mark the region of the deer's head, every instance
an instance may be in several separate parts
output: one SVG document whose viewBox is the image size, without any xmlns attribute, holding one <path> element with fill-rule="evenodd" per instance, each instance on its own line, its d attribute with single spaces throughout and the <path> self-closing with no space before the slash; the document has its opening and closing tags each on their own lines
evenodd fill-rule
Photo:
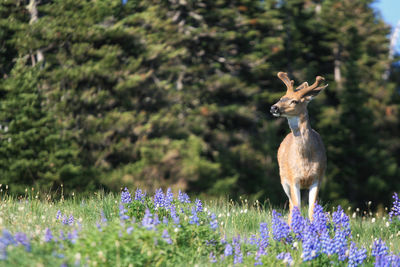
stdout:
<svg viewBox="0 0 400 267">
<path fill-rule="evenodd" d="M 316 80 L 310 87 L 307 82 L 303 83 L 295 89 L 293 87 L 295 81 L 288 79 L 287 73 L 279 72 L 278 76 L 285 84 L 287 88 L 287 91 L 285 95 L 281 97 L 279 101 L 272 106 L 270 110 L 273 116 L 278 117 L 282 116 L 285 117 L 298 116 L 303 113 L 306 112 L 307 104 L 325 88 L 329 85 L 318 86 L 322 80 L 324 82 L 324 78 L 320 76 L 316 76 Z"/>
</svg>

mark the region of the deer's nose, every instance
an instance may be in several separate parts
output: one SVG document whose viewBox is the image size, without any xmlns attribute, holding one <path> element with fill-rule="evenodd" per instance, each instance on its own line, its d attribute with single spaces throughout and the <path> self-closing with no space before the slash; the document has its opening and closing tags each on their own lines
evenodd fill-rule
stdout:
<svg viewBox="0 0 400 267">
<path fill-rule="evenodd" d="M 276 114 L 279 113 L 279 109 L 276 105 L 272 105 L 274 106 L 271 106 L 270 111 L 272 114 Z"/>
</svg>

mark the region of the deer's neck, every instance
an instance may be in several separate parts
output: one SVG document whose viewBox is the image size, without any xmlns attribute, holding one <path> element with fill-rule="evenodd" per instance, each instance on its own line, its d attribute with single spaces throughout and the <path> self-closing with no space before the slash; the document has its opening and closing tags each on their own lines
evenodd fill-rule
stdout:
<svg viewBox="0 0 400 267">
<path fill-rule="evenodd" d="M 296 144 L 301 152 L 305 152 L 310 149 L 310 141 L 312 129 L 309 121 L 308 114 L 307 112 L 304 113 L 298 116 L 287 117 L 289 125 L 290 128 L 293 134 L 295 141 Z"/>
</svg>

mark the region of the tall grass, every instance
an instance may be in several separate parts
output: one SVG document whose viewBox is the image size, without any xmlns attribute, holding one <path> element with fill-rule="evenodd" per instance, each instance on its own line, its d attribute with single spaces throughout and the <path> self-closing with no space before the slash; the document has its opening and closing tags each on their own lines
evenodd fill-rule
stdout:
<svg viewBox="0 0 400 267">
<path fill-rule="evenodd" d="M 175 226 L 167 212 L 168 224 L 158 226 L 159 231 L 147 230 L 140 224 L 144 214 L 131 204 L 125 205 L 127 213 L 133 214 L 134 220 L 121 221 L 120 195 L 97 192 L 85 197 L 71 194 L 67 197 L 63 195 L 56 200 L 54 195 L 38 193 L 31 190 L 25 195 L 18 197 L 8 195 L 6 191 L 0 192 L 0 232 L 5 229 L 13 234 L 20 232 L 26 233 L 32 250 L 16 245 L 6 247 L 7 258 L 0 260 L 0 265 L 12 266 L 58 266 L 65 264 L 69 266 L 77 265 L 104 266 L 138 266 L 142 265 L 183 266 L 189 264 L 203 266 L 210 266 L 210 255 L 215 256 L 216 266 L 226 266 L 233 265 L 233 256 L 229 259 L 223 256 L 227 245 L 225 241 L 232 244 L 232 240 L 240 235 L 241 252 L 246 254 L 241 264 L 245 266 L 254 265 L 257 248 L 248 242 L 252 236 L 260 237 L 260 223 L 267 223 L 270 235 L 268 252 L 260 258 L 266 266 L 287 265 L 276 257 L 282 252 L 290 252 L 293 259 L 292 266 L 318 266 L 347 265 L 347 261 L 338 261 L 335 256 L 327 257 L 321 256 L 311 261 L 303 262 L 301 242 L 291 242 L 273 241 L 272 236 L 272 207 L 267 204 L 262 204 L 257 201 L 251 203 L 244 198 L 237 202 L 223 198 L 203 201 L 204 212 L 199 213 L 200 222 L 198 226 L 190 224 L 192 204 L 184 205 L 176 201 L 177 208 L 187 209 L 180 216 L 181 226 Z M 388 214 L 376 214 L 344 208 L 349 215 L 352 234 L 351 241 L 354 241 L 359 248 L 366 247 L 368 256 L 363 263 L 367 266 L 374 265 L 375 260 L 371 255 L 373 243 L 379 239 L 384 241 L 392 253 L 400 254 L 400 225 L 388 222 Z M 78 239 L 62 238 L 59 231 L 72 234 L 73 230 L 78 230 Z M 216 231 L 210 230 L 210 216 L 213 212 L 219 225 Z M 167 230 L 172 240 L 172 245 L 165 243 L 166 238 L 162 236 L 162 230 Z M 53 236 L 52 242 L 46 242 L 44 237 L 48 228 Z M 73 224 L 64 224 L 61 220 L 69 218 L 73 216 Z M 151 209 L 152 214 L 158 213 L 162 221 L 162 209 Z M 286 216 L 287 210 L 275 209 Z M 61 213 L 63 218 L 56 218 Z M 129 226 L 134 229 L 129 233 Z"/>
</svg>

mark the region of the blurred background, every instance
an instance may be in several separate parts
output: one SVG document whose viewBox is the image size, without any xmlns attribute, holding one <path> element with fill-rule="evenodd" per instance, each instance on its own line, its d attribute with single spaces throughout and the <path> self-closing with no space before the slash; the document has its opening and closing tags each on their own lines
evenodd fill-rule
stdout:
<svg viewBox="0 0 400 267">
<path fill-rule="evenodd" d="M 34 187 L 41 191 L 57 191 L 62 184 L 65 191 L 81 193 L 102 189 L 118 192 L 124 186 L 152 191 L 159 187 L 169 187 L 207 196 L 228 196 L 234 199 L 242 195 L 277 205 L 287 201 L 280 184 L 276 154 L 280 143 L 289 130 L 286 120 L 273 118 L 269 113 L 269 107 L 285 93 L 285 85 L 276 77 L 277 71 L 286 71 L 297 85 L 304 81 L 313 82 L 317 75 L 325 76 L 329 87 L 308 106 L 312 127 L 320 133 L 327 149 L 328 167 L 320 194 L 321 203 L 351 205 L 362 208 L 371 200 L 375 208 L 390 204 L 392 192 L 400 191 L 400 67 L 396 31 L 399 1 L 345 0 L 209 0 L 1 0 L 0 7 L 0 183 L 9 186 L 10 193 L 21 194 L 27 188 Z"/>
</svg>

